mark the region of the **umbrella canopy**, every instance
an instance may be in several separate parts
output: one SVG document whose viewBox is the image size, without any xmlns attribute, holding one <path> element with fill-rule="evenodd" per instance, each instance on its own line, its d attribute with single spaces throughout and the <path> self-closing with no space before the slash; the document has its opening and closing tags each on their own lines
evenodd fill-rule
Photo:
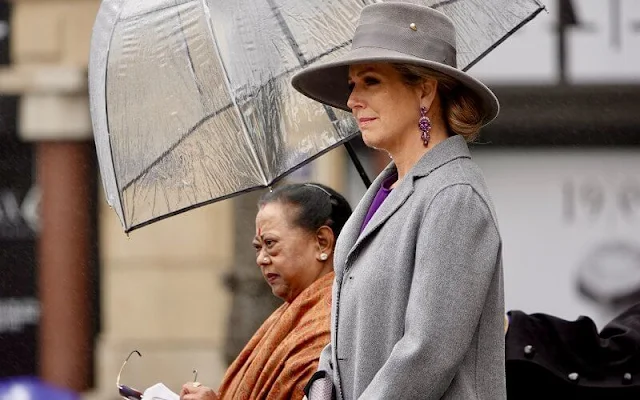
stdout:
<svg viewBox="0 0 640 400">
<path fill-rule="evenodd" d="M 348 113 L 318 104 L 295 91 L 289 84 L 291 76 L 302 67 L 336 57 L 348 48 L 362 7 L 375 1 L 345 0 L 104 0 L 97 15 L 91 44 L 89 79 L 92 121 L 101 174 L 108 202 L 114 208 L 127 232 L 171 215 L 251 190 L 270 186 L 293 170 L 358 134 L 357 125 Z M 458 64 L 461 69 L 470 66 L 541 10 L 543 6 L 536 0 L 450 0 L 416 2 L 438 8 L 453 19 L 458 29 Z"/>
</svg>

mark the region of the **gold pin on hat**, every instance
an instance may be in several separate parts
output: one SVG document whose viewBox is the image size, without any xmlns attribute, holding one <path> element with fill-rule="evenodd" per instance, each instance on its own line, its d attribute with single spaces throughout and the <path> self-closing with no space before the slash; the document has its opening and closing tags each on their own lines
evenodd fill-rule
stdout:
<svg viewBox="0 0 640 400">
<path fill-rule="evenodd" d="M 417 27 L 415 23 L 411 23 L 409 26 L 413 31 L 417 31 Z"/>
</svg>

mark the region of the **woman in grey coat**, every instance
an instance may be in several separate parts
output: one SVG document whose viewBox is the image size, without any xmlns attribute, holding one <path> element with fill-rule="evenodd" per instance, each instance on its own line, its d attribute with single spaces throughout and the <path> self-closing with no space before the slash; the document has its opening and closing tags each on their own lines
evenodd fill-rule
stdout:
<svg viewBox="0 0 640 400">
<path fill-rule="evenodd" d="M 338 239 L 334 261 L 336 277 L 333 285 L 331 342 L 321 354 L 319 379 L 309 386 L 313 390 L 315 386 L 330 381 L 337 399 L 424 399 L 499 400 L 505 398 L 504 312 L 500 238 L 496 218 L 481 171 L 471 159 L 466 142 L 474 138 L 481 127 L 495 118 L 499 108 L 497 99 L 485 85 L 456 68 L 455 30 L 450 18 L 430 8 L 399 2 L 373 4 L 363 9 L 349 54 L 333 61 L 311 67 L 294 76 L 292 83 L 297 90 L 319 102 L 353 112 L 367 145 L 388 152 L 393 161 L 376 179 L 355 210 Z"/>
</svg>

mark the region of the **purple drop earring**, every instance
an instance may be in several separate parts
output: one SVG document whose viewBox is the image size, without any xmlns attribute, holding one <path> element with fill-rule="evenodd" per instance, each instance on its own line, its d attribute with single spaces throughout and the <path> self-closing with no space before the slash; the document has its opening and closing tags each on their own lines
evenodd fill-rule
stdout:
<svg viewBox="0 0 640 400">
<path fill-rule="evenodd" d="M 420 109 L 420 117 L 418 126 L 421 132 L 421 138 L 425 147 L 429 145 L 428 144 L 430 139 L 431 122 L 427 115 L 427 110 L 423 105 Z"/>
</svg>

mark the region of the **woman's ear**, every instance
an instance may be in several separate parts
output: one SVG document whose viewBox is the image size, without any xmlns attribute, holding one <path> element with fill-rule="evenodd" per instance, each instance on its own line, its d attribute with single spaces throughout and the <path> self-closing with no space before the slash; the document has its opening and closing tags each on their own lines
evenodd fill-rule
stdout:
<svg viewBox="0 0 640 400">
<path fill-rule="evenodd" d="M 318 259 L 320 259 L 322 253 L 326 254 L 327 256 L 331 256 L 334 246 L 335 241 L 335 237 L 332 230 L 327 226 L 322 226 L 317 230 L 316 237 L 317 242 L 319 248 Z"/>
<path fill-rule="evenodd" d="M 421 91 L 421 106 L 423 106 L 429 110 L 434 101 L 437 94 L 438 83 L 436 79 L 427 78 L 429 79 L 425 79 L 420 87 Z"/>
</svg>

